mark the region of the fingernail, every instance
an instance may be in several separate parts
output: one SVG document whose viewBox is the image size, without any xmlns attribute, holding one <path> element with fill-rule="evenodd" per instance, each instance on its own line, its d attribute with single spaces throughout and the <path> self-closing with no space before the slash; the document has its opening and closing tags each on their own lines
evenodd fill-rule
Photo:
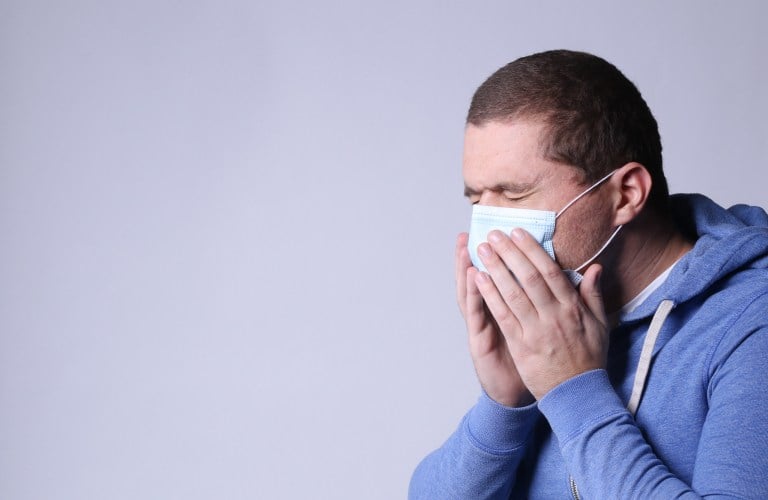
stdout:
<svg viewBox="0 0 768 500">
<path fill-rule="evenodd" d="M 490 246 L 486 243 L 482 243 L 478 248 L 478 252 L 481 256 L 486 257 L 490 257 L 492 253 Z"/>
<path fill-rule="evenodd" d="M 476 282 L 478 283 L 482 283 L 486 282 L 490 279 L 488 274 L 482 271 L 477 273 L 476 278 Z"/>
<path fill-rule="evenodd" d="M 496 230 L 494 230 L 488 234 L 488 240 L 492 242 L 496 243 L 502 240 L 502 235 L 500 231 Z"/>
<path fill-rule="evenodd" d="M 511 235 L 512 239 L 518 241 L 524 240 L 523 239 L 525 235 L 523 230 L 519 228 L 516 228 L 512 230 Z"/>
</svg>

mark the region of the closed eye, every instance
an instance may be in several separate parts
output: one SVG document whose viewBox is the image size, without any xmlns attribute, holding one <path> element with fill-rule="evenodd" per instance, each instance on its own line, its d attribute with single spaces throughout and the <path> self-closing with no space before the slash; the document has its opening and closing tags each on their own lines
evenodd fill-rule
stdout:
<svg viewBox="0 0 768 500">
<path fill-rule="evenodd" d="M 502 194 L 506 200 L 510 201 L 511 202 L 519 202 L 524 200 L 528 197 L 530 193 L 523 194 L 517 193 L 513 193 L 508 191 L 504 191 Z"/>
</svg>

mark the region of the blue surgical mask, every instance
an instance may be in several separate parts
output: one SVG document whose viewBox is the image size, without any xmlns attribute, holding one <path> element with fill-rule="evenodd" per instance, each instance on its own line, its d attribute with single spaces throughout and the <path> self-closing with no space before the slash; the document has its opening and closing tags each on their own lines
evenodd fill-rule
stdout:
<svg viewBox="0 0 768 500">
<path fill-rule="evenodd" d="M 468 246 L 470 258 L 474 266 L 482 271 L 487 271 L 477 254 L 477 249 L 480 244 L 487 241 L 487 234 L 494 230 L 498 230 L 508 235 L 514 228 L 522 228 L 531 234 L 540 244 L 553 260 L 556 260 L 552 239 L 554 235 L 557 218 L 566 210 L 577 201 L 597 187 L 612 176 L 615 170 L 599 180 L 568 203 L 558 212 L 540 210 L 478 205 L 473 206 L 470 228 Z M 598 252 L 576 269 L 564 271 L 571 282 L 577 287 L 583 277 L 580 272 L 603 252 L 623 226 L 619 225 Z"/>
</svg>

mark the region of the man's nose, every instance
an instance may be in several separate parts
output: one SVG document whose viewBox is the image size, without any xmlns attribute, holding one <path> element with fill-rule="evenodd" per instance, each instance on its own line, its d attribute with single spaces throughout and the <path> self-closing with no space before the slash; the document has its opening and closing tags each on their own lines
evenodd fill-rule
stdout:
<svg viewBox="0 0 768 500">
<path fill-rule="evenodd" d="M 494 206 L 504 206 L 500 199 L 500 193 L 490 190 L 486 190 L 481 193 L 479 200 L 479 205 Z"/>
</svg>

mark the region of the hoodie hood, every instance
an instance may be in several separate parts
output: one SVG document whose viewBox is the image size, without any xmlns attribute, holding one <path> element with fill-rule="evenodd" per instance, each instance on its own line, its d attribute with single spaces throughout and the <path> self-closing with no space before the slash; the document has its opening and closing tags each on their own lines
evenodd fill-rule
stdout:
<svg viewBox="0 0 768 500">
<path fill-rule="evenodd" d="M 664 284 L 635 310 L 624 318 L 624 322 L 636 321 L 653 315 L 662 300 L 672 300 L 677 306 L 704 293 L 724 278 L 738 271 L 749 269 L 764 269 L 768 267 L 768 215 L 762 208 L 745 205 L 736 205 L 727 210 L 705 196 L 697 194 L 680 194 L 671 196 L 671 211 L 680 230 L 696 239 L 694 246 L 675 266 Z"/>
</svg>

